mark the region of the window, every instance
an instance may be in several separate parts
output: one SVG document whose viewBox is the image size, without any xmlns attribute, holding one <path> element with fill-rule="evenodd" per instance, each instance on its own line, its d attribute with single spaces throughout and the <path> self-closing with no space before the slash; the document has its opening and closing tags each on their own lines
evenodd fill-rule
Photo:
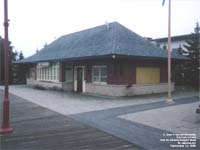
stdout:
<svg viewBox="0 0 200 150">
<path fill-rule="evenodd" d="M 160 83 L 160 68 L 156 67 L 137 67 L 136 70 L 136 83 L 139 84 L 155 84 Z"/>
<path fill-rule="evenodd" d="M 36 78 L 35 77 L 35 68 L 30 68 L 28 74 L 27 78 L 32 79 Z"/>
<path fill-rule="evenodd" d="M 69 82 L 67 83 L 72 82 L 73 82 L 73 68 L 69 66 L 68 65 L 65 69 L 65 82 Z"/>
<path fill-rule="evenodd" d="M 93 66 L 92 69 L 92 82 L 95 83 L 106 83 L 107 81 L 107 67 L 105 66 Z"/>
<path fill-rule="evenodd" d="M 40 63 L 38 64 L 37 65 L 37 80 L 50 81 L 58 81 L 59 79 L 59 63 Z"/>
</svg>

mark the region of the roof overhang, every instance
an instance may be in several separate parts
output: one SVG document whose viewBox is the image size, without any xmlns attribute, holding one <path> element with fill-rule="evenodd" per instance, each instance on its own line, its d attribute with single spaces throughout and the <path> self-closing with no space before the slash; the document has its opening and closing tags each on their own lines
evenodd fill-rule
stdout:
<svg viewBox="0 0 200 150">
<path fill-rule="evenodd" d="M 16 64 L 32 64 L 44 62 L 56 62 L 61 61 L 59 62 L 70 61 L 78 61 L 85 60 L 102 59 L 108 58 L 113 59 L 120 59 L 124 58 L 128 59 L 143 60 L 159 60 L 166 61 L 169 59 L 166 57 L 152 57 L 142 56 L 126 55 L 112 54 L 107 55 L 94 56 L 80 57 L 72 58 L 56 59 L 40 60 L 36 61 L 28 61 L 30 62 L 22 61 L 13 62 Z M 190 60 L 189 58 L 185 57 L 181 58 L 171 58 L 172 61 L 186 61 Z"/>
</svg>

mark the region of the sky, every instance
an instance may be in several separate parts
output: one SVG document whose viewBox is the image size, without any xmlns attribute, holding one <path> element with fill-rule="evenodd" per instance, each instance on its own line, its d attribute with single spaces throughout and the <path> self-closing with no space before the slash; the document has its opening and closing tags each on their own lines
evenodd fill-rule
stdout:
<svg viewBox="0 0 200 150">
<path fill-rule="evenodd" d="M 37 49 L 42 49 L 45 43 L 49 44 L 61 36 L 86 29 L 105 24 L 105 22 L 111 22 L 116 21 L 125 26 L 131 30 L 144 37 L 158 38 L 167 37 L 168 31 L 168 0 L 165 0 L 165 4 L 163 8 L 162 4 L 162 0 L 8 0 L 8 14 L 10 22 L 9 23 L 9 39 L 14 47 L 14 50 L 22 51 L 25 57 L 27 57 L 35 53 Z M 200 0 L 172 0 L 172 26 L 171 32 L 172 36 L 193 33 L 197 21 L 200 22 Z M 0 9 L 0 36 L 4 37 L 4 29 L 3 24 L 4 20 L 3 15 L 3 0 L 1 0 Z"/>
</svg>

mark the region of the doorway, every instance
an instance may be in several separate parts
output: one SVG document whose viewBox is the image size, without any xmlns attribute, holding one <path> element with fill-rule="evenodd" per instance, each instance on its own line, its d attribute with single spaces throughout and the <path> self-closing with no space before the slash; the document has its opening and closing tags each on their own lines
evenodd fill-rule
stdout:
<svg viewBox="0 0 200 150">
<path fill-rule="evenodd" d="M 77 92 L 82 92 L 83 90 L 83 68 L 77 68 Z"/>
<path fill-rule="evenodd" d="M 74 91 L 79 92 L 84 92 L 84 88 L 85 84 L 84 77 L 85 76 L 84 71 L 84 66 L 77 66 L 79 67 L 75 67 L 75 76 L 74 85 L 75 83 L 74 87 Z"/>
</svg>

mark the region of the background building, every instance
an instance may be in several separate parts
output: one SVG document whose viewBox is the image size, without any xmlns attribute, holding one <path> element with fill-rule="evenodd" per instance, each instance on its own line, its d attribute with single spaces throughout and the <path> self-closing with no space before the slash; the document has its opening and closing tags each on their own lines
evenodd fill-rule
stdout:
<svg viewBox="0 0 200 150">
<path fill-rule="evenodd" d="M 187 49 L 183 46 L 188 44 L 187 43 L 186 41 L 192 39 L 192 34 L 185 34 L 187 35 L 172 36 L 171 39 L 171 44 L 172 50 L 177 50 L 179 48 L 183 48 L 181 49 L 185 50 Z M 159 47 L 163 49 L 166 49 L 167 51 L 168 45 L 168 37 L 163 37 L 165 38 L 150 39 L 151 42 Z"/>
</svg>

